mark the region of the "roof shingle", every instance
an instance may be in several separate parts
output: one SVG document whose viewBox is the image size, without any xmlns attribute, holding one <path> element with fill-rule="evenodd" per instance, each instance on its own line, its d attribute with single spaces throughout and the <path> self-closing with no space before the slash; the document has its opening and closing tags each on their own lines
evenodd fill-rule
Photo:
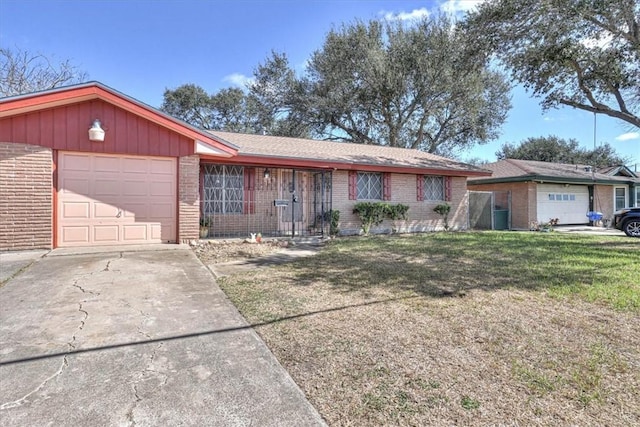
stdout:
<svg viewBox="0 0 640 427">
<path fill-rule="evenodd" d="M 320 164 L 325 163 L 349 165 L 357 164 L 362 165 L 449 171 L 467 172 L 471 175 L 488 175 L 488 171 L 471 165 L 417 150 L 382 146 L 335 142 L 275 136 L 244 134 L 216 131 L 208 131 L 215 137 L 239 147 L 238 153 L 240 157 L 244 156 L 268 158 L 274 160 L 281 159 L 315 161 Z"/>
<path fill-rule="evenodd" d="M 492 176 L 488 178 L 471 178 L 468 180 L 478 183 L 497 179 L 506 180 L 513 177 L 515 180 L 527 177 L 534 179 L 541 177 L 554 178 L 564 180 L 587 181 L 618 181 L 627 182 L 631 179 L 629 177 L 613 176 L 592 170 L 592 166 L 584 165 L 554 163 L 528 160 L 506 159 L 501 161 L 483 165 L 483 167 L 492 171 Z"/>
</svg>

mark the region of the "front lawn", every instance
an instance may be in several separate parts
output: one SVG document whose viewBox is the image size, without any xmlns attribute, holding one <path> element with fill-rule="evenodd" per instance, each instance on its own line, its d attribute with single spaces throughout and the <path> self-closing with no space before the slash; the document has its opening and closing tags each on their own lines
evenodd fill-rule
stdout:
<svg viewBox="0 0 640 427">
<path fill-rule="evenodd" d="M 318 255 L 281 266 L 224 278 L 219 284 L 261 336 L 330 425 L 640 425 L 640 242 L 635 238 L 578 236 L 555 233 L 490 232 L 486 233 L 450 233 L 339 239 L 331 241 Z"/>
</svg>

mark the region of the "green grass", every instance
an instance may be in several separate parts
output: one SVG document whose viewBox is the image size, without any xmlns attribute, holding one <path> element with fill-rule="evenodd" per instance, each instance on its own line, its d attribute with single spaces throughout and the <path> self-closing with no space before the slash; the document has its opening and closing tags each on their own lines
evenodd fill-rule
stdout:
<svg viewBox="0 0 640 427">
<path fill-rule="evenodd" d="M 622 237 L 519 232 L 470 232 L 345 238 L 331 240 L 317 255 L 271 268 L 263 268 L 223 278 L 218 283 L 256 330 L 330 425 L 498 425 L 508 420 L 516 425 L 640 425 L 640 373 L 636 368 L 640 363 L 640 240 Z"/>
<path fill-rule="evenodd" d="M 390 286 L 434 296 L 440 295 L 443 291 L 441 284 L 446 282 L 453 292 L 473 289 L 512 288 L 543 291 L 554 297 L 579 297 L 591 302 L 599 302 L 621 310 L 640 311 L 640 242 L 634 239 L 611 236 L 579 236 L 556 233 L 487 232 L 483 233 L 441 233 L 410 236 L 336 239 L 311 262 L 315 268 L 304 275 L 306 264 L 300 277 L 304 280 L 313 280 L 312 275 L 328 273 L 327 279 L 337 287 L 347 290 L 361 289 L 365 287 Z"/>
<path fill-rule="evenodd" d="M 466 396 L 462 396 L 461 401 L 461 405 L 464 409 L 469 410 L 471 410 L 476 409 L 480 407 L 480 403 L 479 401 L 475 399 L 465 395 Z"/>
</svg>

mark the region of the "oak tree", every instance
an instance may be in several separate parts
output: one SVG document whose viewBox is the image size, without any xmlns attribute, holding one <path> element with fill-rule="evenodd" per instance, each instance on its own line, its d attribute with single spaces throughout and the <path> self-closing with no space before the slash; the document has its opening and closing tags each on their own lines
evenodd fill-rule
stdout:
<svg viewBox="0 0 640 427">
<path fill-rule="evenodd" d="M 563 105 L 613 117 L 640 128 L 640 3 L 636 0 L 488 0 L 468 15 L 463 25 L 469 39 L 477 43 L 479 49 L 487 49 L 510 70 L 512 79 L 522 84 L 536 96 L 542 98 L 542 105 L 545 109 Z"/>
<path fill-rule="evenodd" d="M 629 159 L 620 156 L 610 144 L 606 143 L 591 150 L 580 147 L 579 142 L 574 139 L 563 139 L 556 136 L 550 136 L 546 137 L 531 137 L 517 144 L 511 143 L 506 143 L 502 145 L 500 150 L 495 153 L 498 160 L 509 159 L 531 160 L 555 163 L 576 164 L 589 165 L 599 167 L 622 165 L 626 163 Z"/>
<path fill-rule="evenodd" d="M 482 144 L 496 137 L 510 107 L 509 88 L 502 75 L 490 69 L 484 57 L 476 52 L 446 16 L 422 19 L 410 27 L 400 22 L 373 21 L 348 24 L 329 32 L 323 46 L 312 55 L 302 82 L 305 96 L 298 98 L 298 108 L 309 122 L 318 136 L 328 139 L 359 143 L 418 149 L 443 155 L 452 155 L 476 144 Z"/>
</svg>

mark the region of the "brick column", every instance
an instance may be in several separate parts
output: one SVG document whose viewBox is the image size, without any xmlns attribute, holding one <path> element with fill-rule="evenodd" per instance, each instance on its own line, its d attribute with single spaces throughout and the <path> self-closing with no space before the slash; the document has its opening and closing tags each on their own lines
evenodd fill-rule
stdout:
<svg viewBox="0 0 640 427">
<path fill-rule="evenodd" d="M 17 143 L 0 143 L 0 250 L 19 250 L 52 248 L 52 217 L 53 213 L 52 198 L 52 153 L 51 149 L 39 146 Z"/>
<path fill-rule="evenodd" d="M 198 155 L 192 155 L 190 156 L 180 157 L 178 160 L 179 203 L 178 214 L 179 218 L 178 231 L 178 242 L 184 243 L 199 238 L 200 197 L 199 192 L 199 176 L 200 164 Z"/>
</svg>

